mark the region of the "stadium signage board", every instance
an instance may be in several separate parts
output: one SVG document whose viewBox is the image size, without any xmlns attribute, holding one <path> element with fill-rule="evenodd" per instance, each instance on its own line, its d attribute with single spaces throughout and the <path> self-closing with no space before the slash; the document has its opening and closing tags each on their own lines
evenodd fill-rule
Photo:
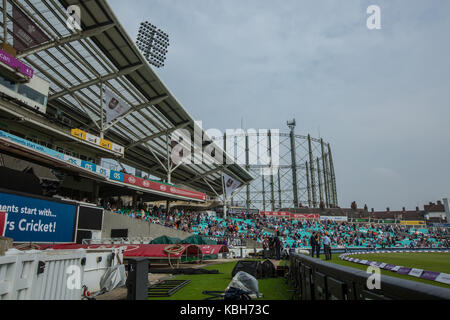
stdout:
<svg viewBox="0 0 450 320">
<path fill-rule="evenodd" d="M 0 49 L 0 61 L 10 67 L 17 71 L 23 75 L 29 78 L 33 78 L 34 72 L 34 70 L 20 61 L 15 58 L 4 51 Z"/>
<path fill-rule="evenodd" d="M 11 142 L 22 145 L 29 148 L 45 154 L 52 157 L 57 158 L 61 160 L 65 160 L 65 155 L 62 153 L 43 146 L 27 140 L 16 136 L 1 130 L 0 131 L 0 138 L 3 138 L 8 140 Z"/>
<path fill-rule="evenodd" d="M 79 129 L 72 129 L 71 131 L 71 135 L 81 140 L 100 147 L 105 149 L 111 151 L 118 153 L 123 156 L 124 154 L 124 147 L 116 144 L 112 142 L 93 135 L 89 133 Z"/>
<path fill-rule="evenodd" d="M 38 197 L 27 195 L 4 192 L 0 192 L 0 210 L 7 212 L 7 218 L 4 219 L 5 227 L 5 236 L 12 239 L 16 242 L 60 243 L 70 243 L 74 241 L 74 234 L 77 210 L 77 205 L 61 201 L 55 201 Z"/>
<path fill-rule="evenodd" d="M 318 220 L 320 219 L 320 215 L 318 214 L 291 214 L 291 219 L 298 220 Z"/>
<path fill-rule="evenodd" d="M 83 160 L 81 162 L 81 167 L 85 169 L 89 170 L 96 173 L 97 171 L 97 165 Z"/>
<path fill-rule="evenodd" d="M 319 214 L 296 214 L 288 212 L 278 212 L 266 211 L 262 211 L 259 213 L 263 216 L 269 217 L 273 217 L 286 218 L 296 220 L 317 220 L 321 217 L 320 216 Z"/>
<path fill-rule="evenodd" d="M 423 221 L 401 221 L 402 226 L 403 225 L 412 226 L 425 225 L 425 222 Z"/>
<path fill-rule="evenodd" d="M 267 217 L 280 217 L 289 218 L 291 217 L 291 213 L 287 212 L 281 212 L 265 211 L 261 211 L 260 214 Z"/>
<path fill-rule="evenodd" d="M 111 169 L 109 178 L 112 180 L 118 181 L 120 182 L 124 182 L 124 173 L 119 172 L 112 170 Z"/>
<path fill-rule="evenodd" d="M 434 223 L 430 225 L 433 227 L 440 228 L 450 228 L 450 224 L 446 223 L 448 224 Z"/>
<path fill-rule="evenodd" d="M 76 158 L 64 154 L 24 139 L 10 134 L 1 130 L 0 131 L 0 139 L 6 139 L 10 142 L 22 145 L 57 159 L 65 161 L 76 167 L 88 170 L 103 176 L 108 179 L 134 185 L 146 189 L 153 190 L 170 194 L 199 200 L 206 201 L 206 194 L 200 192 L 183 189 L 173 186 L 132 176 L 104 168 L 98 165 Z"/>
<path fill-rule="evenodd" d="M 257 209 L 253 209 L 237 208 L 230 208 L 229 210 L 228 208 L 228 213 L 233 214 L 242 214 L 246 212 L 248 214 L 258 214 L 261 212 Z"/>
<path fill-rule="evenodd" d="M 342 222 L 346 222 L 348 221 L 348 217 L 346 216 L 321 216 L 320 219 L 322 221 L 329 221 Z"/>
<path fill-rule="evenodd" d="M 140 187 L 146 189 L 165 192 L 174 195 L 182 196 L 205 201 L 206 199 L 206 194 L 194 191 L 178 188 L 174 186 L 169 186 L 164 184 L 149 180 L 136 177 L 127 174 L 123 174 L 123 182 Z"/>
</svg>

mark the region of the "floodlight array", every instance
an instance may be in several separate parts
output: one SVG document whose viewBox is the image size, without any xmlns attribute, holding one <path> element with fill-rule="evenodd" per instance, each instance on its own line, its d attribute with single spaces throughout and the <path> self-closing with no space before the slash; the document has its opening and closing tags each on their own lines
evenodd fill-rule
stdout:
<svg viewBox="0 0 450 320">
<path fill-rule="evenodd" d="M 159 68 L 164 66 L 164 62 L 168 51 L 169 42 L 169 38 L 167 34 L 152 24 L 148 22 L 141 22 L 136 43 L 138 47 L 143 53 L 145 57 L 149 62 L 151 64 Z"/>
</svg>

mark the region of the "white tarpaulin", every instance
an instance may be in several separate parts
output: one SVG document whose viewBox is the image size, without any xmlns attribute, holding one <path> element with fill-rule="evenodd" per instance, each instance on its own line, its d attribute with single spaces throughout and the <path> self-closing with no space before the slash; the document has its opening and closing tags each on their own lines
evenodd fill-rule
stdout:
<svg viewBox="0 0 450 320">
<path fill-rule="evenodd" d="M 124 286 L 126 283 L 126 279 L 125 266 L 122 264 L 117 264 L 107 270 L 100 280 L 100 287 L 103 292 L 109 292 L 115 289 L 116 288 Z"/>
<path fill-rule="evenodd" d="M 109 123 L 117 118 L 129 110 L 130 110 L 130 106 L 128 105 L 121 99 L 112 92 L 109 90 L 105 88 L 104 93 L 104 108 L 106 111 L 106 122 Z"/>
<path fill-rule="evenodd" d="M 224 176 L 224 182 L 226 197 L 229 198 L 235 190 L 241 187 L 242 183 L 239 181 L 224 173 L 223 178 Z"/>
</svg>

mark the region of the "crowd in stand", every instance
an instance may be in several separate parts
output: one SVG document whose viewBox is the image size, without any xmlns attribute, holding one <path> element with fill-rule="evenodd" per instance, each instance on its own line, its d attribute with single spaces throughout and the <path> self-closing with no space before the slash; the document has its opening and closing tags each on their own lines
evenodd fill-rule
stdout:
<svg viewBox="0 0 450 320">
<path fill-rule="evenodd" d="M 200 235 L 222 239 L 250 239 L 262 243 L 276 237 L 280 238 L 282 248 L 310 248 L 310 239 L 313 233 L 317 235 L 320 243 L 325 236 L 331 240 L 331 247 L 350 247 L 385 248 L 400 247 L 417 248 L 450 247 L 449 228 L 422 228 L 392 224 L 357 224 L 345 222 L 303 220 L 298 221 L 286 219 L 260 216 L 259 214 L 248 214 L 244 212 L 240 214 L 229 214 L 226 219 L 211 216 L 206 213 L 192 212 L 186 212 L 182 210 L 173 210 L 169 212 L 160 208 L 118 209 L 106 204 L 105 208 L 120 214 L 179 230 Z"/>
</svg>

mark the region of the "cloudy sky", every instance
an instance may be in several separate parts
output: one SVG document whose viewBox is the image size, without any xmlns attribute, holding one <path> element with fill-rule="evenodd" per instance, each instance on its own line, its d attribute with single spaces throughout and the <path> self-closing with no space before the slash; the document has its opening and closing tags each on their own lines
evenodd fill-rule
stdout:
<svg viewBox="0 0 450 320">
<path fill-rule="evenodd" d="M 333 148 L 340 206 L 348 208 L 354 199 L 361 206 L 383 210 L 388 206 L 393 210 L 405 207 L 409 209 L 450 196 L 450 16 L 450 0 L 346 0 L 284 0 L 280 1 L 258 0 L 109 0 L 110 4 L 130 35 L 135 38 L 141 21 L 148 20 L 170 35 L 170 45 L 165 67 L 156 70 L 167 86 L 194 118 L 203 121 L 205 128 L 231 129 L 240 127 L 242 118 L 246 128 L 287 130 L 286 121 L 295 117 L 297 121 L 297 133 L 323 137 Z M 374 4 L 381 8 L 381 30 L 367 30 L 367 6 Z"/>
</svg>

